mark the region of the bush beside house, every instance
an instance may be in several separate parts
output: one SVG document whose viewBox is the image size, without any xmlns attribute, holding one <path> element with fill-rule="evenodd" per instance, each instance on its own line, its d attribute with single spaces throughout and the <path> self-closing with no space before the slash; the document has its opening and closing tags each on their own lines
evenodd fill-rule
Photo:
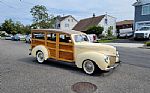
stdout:
<svg viewBox="0 0 150 93">
<path fill-rule="evenodd" d="M 149 47 L 150 47 L 150 42 L 146 42 L 145 45 Z"/>
</svg>

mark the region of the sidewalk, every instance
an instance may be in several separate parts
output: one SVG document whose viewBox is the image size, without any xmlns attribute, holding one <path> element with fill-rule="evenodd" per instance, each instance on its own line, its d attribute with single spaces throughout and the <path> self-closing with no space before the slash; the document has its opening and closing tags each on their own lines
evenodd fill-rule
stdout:
<svg viewBox="0 0 150 93">
<path fill-rule="evenodd" d="M 112 45 L 118 47 L 123 47 L 136 48 L 143 47 L 144 44 L 136 43 L 105 43 L 103 44 Z"/>
</svg>

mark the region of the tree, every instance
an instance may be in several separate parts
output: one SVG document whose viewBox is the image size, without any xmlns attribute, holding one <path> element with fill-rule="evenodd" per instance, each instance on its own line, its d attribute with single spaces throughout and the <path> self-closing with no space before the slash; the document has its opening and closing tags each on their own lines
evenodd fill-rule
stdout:
<svg viewBox="0 0 150 93">
<path fill-rule="evenodd" d="M 113 26 L 110 26 L 108 29 L 108 36 L 112 36 L 113 32 L 112 34 Z"/>
<path fill-rule="evenodd" d="M 23 26 L 22 30 L 22 34 L 23 33 L 28 35 L 29 34 L 31 34 L 31 26 L 29 25 L 25 25 L 27 26 Z"/>
<path fill-rule="evenodd" d="M 86 33 L 89 34 L 96 34 L 97 36 L 101 35 L 104 29 L 103 27 L 97 26 L 91 26 L 93 27 L 89 27 Z"/>
<path fill-rule="evenodd" d="M 1 30 L 6 31 L 6 33 L 15 35 L 16 34 L 20 33 L 21 34 L 30 34 L 31 32 L 31 26 L 29 25 L 25 26 L 22 24 L 20 24 L 22 23 L 18 21 L 16 22 L 12 21 L 12 19 L 8 19 L 10 20 L 5 20 L 3 24 L 2 22 L 1 29 Z"/>
<path fill-rule="evenodd" d="M 17 33 L 22 33 L 23 24 L 20 24 L 22 23 L 18 21 L 14 23 L 14 31 Z"/>
<path fill-rule="evenodd" d="M 2 22 L 2 25 L 1 30 L 6 31 L 6 33 L 11 34 L 11 31 L 15 30 L 14 29 L 14 21 L 13 23 L 12 19 L 8 19 L 10 20 L 5 20 L 3 24 Z"/>
<path fill-rule="evenodd" d="M 46 7 L 42 5 L 37 5 L 32 8 L 31 9 L 30 13 L 32 14 L 33 18 L 33 25 L 32 23 L 33 28 L 52 28 L 53 27 L 51 23 L 52 23 L 53 19 L 52 21 L 53 18 L 48 15 L 48 11 Z"/>
</svg>

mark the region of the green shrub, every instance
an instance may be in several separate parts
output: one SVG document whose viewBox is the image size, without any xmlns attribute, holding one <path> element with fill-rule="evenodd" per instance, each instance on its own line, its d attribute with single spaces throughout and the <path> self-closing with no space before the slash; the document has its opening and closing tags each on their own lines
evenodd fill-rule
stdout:
<svg viewBox="0 0 150 93">
<path fill-rule="evenodd" d="M 150 46 L 150 42 L 146 42 L 146 46 Z"/>
<path fill-rule="evenodd" d="M 97 26 L 92 26 L 88 28 L 86 32 L 88 34 L 95 34 L 99 37 L 102 33 L 104 29 L 103 27 Z"/>
<path fill-rule="evenodd" d="M 100 38 L 103 40 L 114 40 L 118 38 L 114 36 L 106 36 L 104 37 Z"/>
</svg>

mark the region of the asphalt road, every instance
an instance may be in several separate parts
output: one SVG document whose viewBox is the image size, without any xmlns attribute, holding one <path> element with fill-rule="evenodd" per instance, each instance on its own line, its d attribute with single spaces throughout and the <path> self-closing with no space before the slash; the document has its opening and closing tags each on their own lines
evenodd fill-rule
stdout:
<svg viewBox="0 0 150 93">
<path fill-rule="evenodd" d="M 98 89 L 94 92 L 97 93 L 149 93 L 150 89 L 150 50 L 137 48 L 132 48 L 118 47 L 122 62 L 122 63 L 123 64 L 113 71 L 105 73 L 99 73 L 95 74 L 97 75 L 91 76 L 84 74 L 82 70 L 77 68 L 70 65 L 63 64 L 49 61 L 48 60 L 46 64 L 38 64 L 33 57 L 28 55 L 29 44 L 28 44 L 21 42 L 12 41 L 0 40 L 0 93 L 76 93 L 72 91 L 72 85 L 73 85 L 78 82 L 89 82 L 96 85 Z"/>
</svg>

